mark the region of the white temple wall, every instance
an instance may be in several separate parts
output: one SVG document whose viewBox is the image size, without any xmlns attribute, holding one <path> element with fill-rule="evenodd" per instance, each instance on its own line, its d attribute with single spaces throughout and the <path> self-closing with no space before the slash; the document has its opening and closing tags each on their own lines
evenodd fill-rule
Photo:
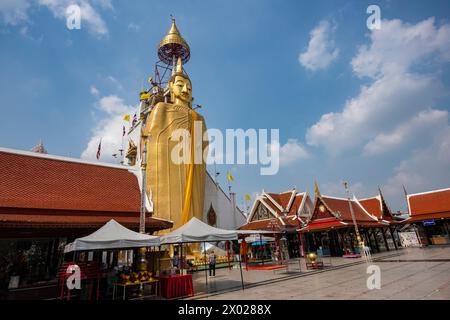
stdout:
<svg viewBox="0 0 450 320">
<path fill-rule="evenodd" d="M 208 219 L 207 215 L 209 211 L 211 204 L 216 214 L 216 223 L 215 227 L 232 230 L 237 228 L 241 226 L 246 223 L 246 219 L 237 206 L 235 209 L 233 215 L 233 207 L 231 198 L 227 195 L 224 192 L 221 188 L 216 185 L 212 177 L 207 173 L 205 180 L 205 195 L 204 204 L 203 221 L 208 223 Z"/>
</svg>

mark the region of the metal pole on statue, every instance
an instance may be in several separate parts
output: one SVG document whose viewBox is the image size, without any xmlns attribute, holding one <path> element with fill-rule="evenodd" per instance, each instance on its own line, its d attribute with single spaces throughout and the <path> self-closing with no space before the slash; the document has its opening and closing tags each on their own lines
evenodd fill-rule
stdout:
<svg viewBox="0 0 450 320">
<path fill-rule="evenodd" d="M 355 215 L 353 209 L 349 191 L 348 184 L 345 180 L 343 183 L 345 190 L 346 191 L 349 205 L 349 207 L 352 219 L 355 229 L 356 236 L 357 238 L 359 248 L 360 246 L 361 254 L 362 252 L 365 256 L 364 246 L 364 243 L 360 235 L 356 220 Z"/>
<path fill-rule="evenodd" d="M 141 163 L 141 171 L 142 175 L 141 188 L 141 203 L 140 212 L 139 227 L 139 231 L 141 234 L 145 234 L 145 229 L 146 197 L 146 167 L 147 143 L 145 142 L 144 144 Z M 147 271 L 146 249 L 147 248 L 143 247 L 139 249 L 139 258 L 138 271 Z M 140 293 L 143 294 L 143 286 L 141 283 L 140 288 Z"/>
<path fill-rule="evenodd" d="M 145 141 L 142 155 L 141 168 L 142 175 L 141 192 L 141 198 L 140 217 L 139 232 L 143 234 L 145 233 L 145 213 L 146 209 L 145 205 L 146 199 L 146 166 L 147 148 L 147 144 Z"/>
</svg>

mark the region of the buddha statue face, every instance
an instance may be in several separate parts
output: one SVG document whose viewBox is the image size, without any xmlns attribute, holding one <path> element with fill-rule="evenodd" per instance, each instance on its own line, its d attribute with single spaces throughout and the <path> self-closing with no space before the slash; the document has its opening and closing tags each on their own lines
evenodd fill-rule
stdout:
<svg viewBox="0 0 450 320">
<path fill-rule="evenodd" d="M 192 86 L 190 81 L 188 78 L 178 75 L 176 75 L 174 79 L 169 83 L 169 87 L 172 93 L 173 98 L 175 104 L 180 105 L 190 106 L 192 99 Z"/>
</svg>

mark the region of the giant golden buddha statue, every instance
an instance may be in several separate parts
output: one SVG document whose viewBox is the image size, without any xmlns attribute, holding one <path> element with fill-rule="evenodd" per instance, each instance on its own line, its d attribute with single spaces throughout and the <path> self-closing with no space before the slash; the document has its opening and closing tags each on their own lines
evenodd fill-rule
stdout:
<svg viewBox="0 0 450 320">
<path fill-rule="evenodd" d="M 209 143 L 203 140 L 203 135 L 206 130 L 204 118 L 192 109 L 192 85 L 188 76 L 183 70 L 181 56 L 178 60 L 168 84 L 165 95 L 165 100 L 156 104 L 148 115 L 142 127 L 141 150 L 143 150 L 143 143 L 147 144 L 146 188 L 147 194 L 151 193 L 154 207 L 153 216 L 174 221 L 173 230 L 179 227 L 194 217 L 203 220 L 204 195 L 206 168 L 206 164 L 203 158 L 203 152 Z M 184 152 L 190 152 L 190 160 L 185 163 L 180 163 L 171 157 L 177 145 L 180 146 L 180 140 L 173 139 L 173 135 L 178 129 L 183 129 L 190 134 L 190 142 L 197 141 L 197 146 L 202 152 L 202 160 L 194 164 L 194 143 L 183 144 L 189 146 Z M 193 130 L 195 121 L 197 130 Z"/>
</svg>

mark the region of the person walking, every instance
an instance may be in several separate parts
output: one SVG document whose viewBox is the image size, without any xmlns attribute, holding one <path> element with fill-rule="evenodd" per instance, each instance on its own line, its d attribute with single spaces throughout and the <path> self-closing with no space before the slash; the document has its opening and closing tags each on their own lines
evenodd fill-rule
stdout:
<svg viewBox="0 0 450 320">
<path fill-rule="evenodd" d="M 212 250 L 209 256 L 209 275 L 215 277 L 216 260 L 216 256 L 213 251 Z"/>
<path fill-rule="evenodd" d="M 172 259 L 172 264 L 173 268 L 177 268 L 176 269 L 180 268 L 180 258 L 177 251 L 175 251 Z"/>
</svg>

